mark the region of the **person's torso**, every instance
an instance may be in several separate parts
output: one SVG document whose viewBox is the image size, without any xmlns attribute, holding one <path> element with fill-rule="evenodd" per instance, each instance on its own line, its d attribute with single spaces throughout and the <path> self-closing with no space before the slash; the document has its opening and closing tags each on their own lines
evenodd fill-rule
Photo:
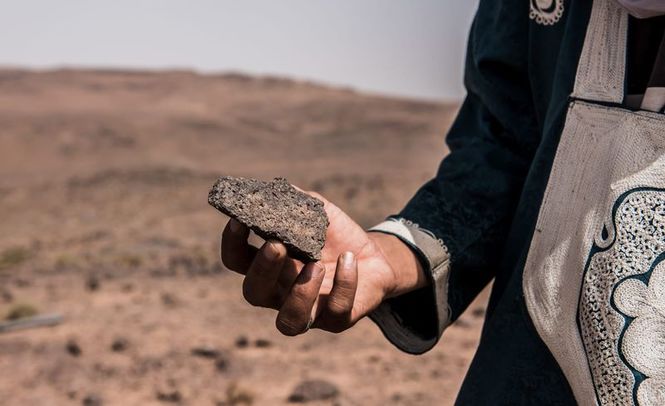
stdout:
<svg viewBox="0 0 665 406">
<path fill-rule="evenodd" d="M 643 106 L 629 105 L 628 85 L 644 75 L 631 60 L 633 49 L 628 49 L 635 31 L 626 14 L 613 0 L 577 1 L 532 1 L 528 33 L 529 80 L 541 138 L 533 141 L 534 156 L 497 274 L 480 345 L 459 396 L 458 404 L 576 404 L 576 400 L 584 404 L 645 404 L 664 390 L 657 363 L 663 361 L 665 349 L 659 347 L 645 356 L 633 347 L 664 340 L 657 332 L 665 330 L 665 319 L 648 310 L 665 304 L 665 285 L 660 297 L 653 293 L 661 273 L 657 256 L 665 252 L 665 236 L 655 229 L 665 226 L 658 215 L 662 202 L 665 209 L 665 182 L 665 166 L 660 166 L 665 147 L 665 115 L 643 111 Z M 656 302 L 642 307 L 631 305 L 631 297 Z M 643 90 L 658 84 L 647 80 Z M 616 292 L 625 293 L 626 299 L 616 299 Z M 635 334 L 637 325 L 643 333 Z"/>
</svg>

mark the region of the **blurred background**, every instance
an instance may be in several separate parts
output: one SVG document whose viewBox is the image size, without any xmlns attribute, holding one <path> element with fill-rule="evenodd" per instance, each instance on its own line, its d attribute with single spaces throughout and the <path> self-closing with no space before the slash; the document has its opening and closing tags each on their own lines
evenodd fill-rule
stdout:
<svg viewBox="0 0 665 406">
<path fill-rule="evenodd" d="M 319 192 L 340 206 L 363 226 L 370 226 L 399 210 L 422 183 L 431 177 L 447 151 L 443 140 L 463 96 L 462 77 L 465 41 L 477 2 L 381 0 L 196 1 L 121 0 L 110 2 L 28 0 L 4 5 L 0 23 L 0 335 L 0 404 L 14 405 L 280 405 L 300 401 L 324 405 L 451 405 L 475 349 L 484 311 L 484 294 L 446 333 L 439 345 L 424 356 L 409 356 L 392 347 L 367 319 L 339 336 L 317 331 L 295 338 L 281 337 L 274 327 L 274 311 L 249 307 L 241 298 L 241 278 L 223 269 L 219 260 L 219 236 L 226 219 L 207 205 L 207 190 L 220 174 L 266 178 L 285 176 L 296 185 Z M 10 327 L 53 315 L 53 326 L 9 331 Z"/>
</svg>

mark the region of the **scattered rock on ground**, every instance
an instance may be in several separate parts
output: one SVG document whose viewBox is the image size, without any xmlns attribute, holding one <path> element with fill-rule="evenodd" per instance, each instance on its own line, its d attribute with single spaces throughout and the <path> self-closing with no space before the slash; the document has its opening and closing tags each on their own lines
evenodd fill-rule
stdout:
<svg viewBox="0 0 665 406">
<path fill-rule="evenodd" d="M 367 362 L 371 364 L 376 363 L 378 363 L 381 359 L 382 358 L 378 355 L 374 354 L 368 357 Z"/>
<path fill-rule="evenodd" d="M 235 345 L 238 348 L 244 348 L 248 347 L 249 343 L 249 341 L 247 337 L 245 336 L 239 336 L 236 338 Z"/>
<path fill-rule="evenodd" d="M 272 346 L 272 342 L 266 339 L 265 339 L 260 338 L 255 340 L 254 345 L 259 348 L 266 348 Z"/>
<path fill-rule="evenodd" d="M 100 280 L 98 276 L 93 274 L 94 275 L 89 275 L 86 281 L 86 288 L 90 291 L 97 291 L 100 287 Z"/>
<path fill-rule="evenodd" d="M 65 347 L 67 352 L 72 356 L 77 357 L 81 355 L 82 353 L 81 347 L 79 345 L 74 339 L 69 339 L 67 342 Z"/>
<path fill-rule="evenodd" d="M 2 302 L 8 303 L 12 302 L 14 298 L 13 294 L 9 290 L 5 289 L 0 289 L 0 298 L 4 301 Z"/>
<path fill-rule="evenodd" d="M 208 261 L 207 257 L 203 256 L 181 255 L 174 255 L 169 260 L 168 269 L 172 272 L 177 274 L 179 270 L 183 270 L 188 276 L 205 275 L 212 273 L 212 269 Z"/>
<path fill-rule="evenodd" d="M 95 394 L 89 394 L 82 399 L 82 405 L 85 406 L 101 406 L 103 405 L 103 401 L 101 397 Z"/>
<path fill-rule="evenodd" d="M 163 402 L 178 403 L 182 401 L 182 394 L 176 389 L 168 389 L 166 390 L 156 390 L 156 399 Z"/>
<path fill-rule="evenodd" d="M 326 232 L 329 223 L 322 201 L 297 190 L 283 178 L 276 178 L 268 183 L 258 180 L 226 176 L 218 179 L 210 191 L 208 200 L 211 205 L 223 213 L 232 217 L 246 225 L 262 238 L 279 240 L 286 246 L 291 257 L 306 262 L 319 261 L 325 240 Z"/>
<path fill-rule="evenodd" d="M 331 399 L 336 397 L 339 395 L 339 391 L 336 385 L 324 380 L 306 380 L 297 385 L 291 394 L 288 398 L 288 401 L 294 403 L 304 403 L 312 401 L 317 401 Z"/>
<path fill-rule="evenodd" d="M 230 362 L 228 358 L 223 356 L 221 356 L 216 359 L 215 364 L 215 368 L 220 372 L 224 372 L 228 371 Z"/>
<path fill-rule="evenodd" d="M 19 277 L 14 279 L 14 283 L 16 287 L 23 288 L 29 287 L 33 284 L 32 283 L 30 280 L 23 278 Z"/>
<path fill-rule="evenodd" d="M 180 302 L 177 297 L 173 294 L 166 292 L 165 292 L 161 294 L 161 300 L 164 305 L 168 307 L 174 307 L 179 306 Z"/>
<path fill-rule="evenodd" d="M 211 346 L 204 345 L 202 346 L 195 347 L 191 349 L 191 354 L 195 356 L 206 358 L 216 358 L 220 355 L 220 351 L 217 349 Z"/>
<path fill-rule="evenodd" d="M 111 345 L 111 350 L 114 352 L 121 352 L 125 351 L 128 347 L 130 342 L 126 339 L 122 337 L 117 337 L 119 338 L 114 339 Z"/>
</svg>

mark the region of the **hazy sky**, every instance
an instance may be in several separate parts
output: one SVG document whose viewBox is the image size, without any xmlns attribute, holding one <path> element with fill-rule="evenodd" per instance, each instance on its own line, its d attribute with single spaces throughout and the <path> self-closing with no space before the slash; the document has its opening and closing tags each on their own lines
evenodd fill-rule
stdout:
<svg viewBox="0 0 665 406">
<path fill-rule="evenodd" d="M 464 94 L 461 82 L 466 35 L 478 1 L 442 0 L 119 0 L 107 1 L 73 0 L 48 1 L 21 0 L 0 3 L 0 64 L 36 67 L 73 66 L 160 68 L 193 68 L 205 72 L 233 70 L 264 74 L 277 74 L 350 86 L 375 92 L 440 99 L 461 98 Z"/>
</svg>

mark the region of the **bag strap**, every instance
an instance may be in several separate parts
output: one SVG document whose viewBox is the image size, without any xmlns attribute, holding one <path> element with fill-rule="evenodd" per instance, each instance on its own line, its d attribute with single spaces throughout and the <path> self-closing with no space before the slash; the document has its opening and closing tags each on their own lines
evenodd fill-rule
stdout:
<svg viewBox="0 0 665 406">
<path fill-rule="evenodd" d="M 625 88 L 625 74 L 628 20 L 628 13 L 614 0 L 594 0 L 581 56 L 579 62 L 572 97 L 586 100 L 616 103 L 623 103 Z"/>
</svg>

